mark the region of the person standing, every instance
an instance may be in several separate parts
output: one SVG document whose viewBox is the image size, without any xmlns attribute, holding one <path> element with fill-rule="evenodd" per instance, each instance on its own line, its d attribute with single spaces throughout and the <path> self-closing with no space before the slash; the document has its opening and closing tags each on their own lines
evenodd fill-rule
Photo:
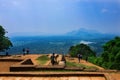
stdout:
<svg viewBox="0 0 120 80">
<path fill-rule="evenodd" d="M 24 56 L 26 52 L 24 47 L 23 49 L 22 52 L 23 50 L 23 54 Z"/>
<path fill-rule="evenodd" d="M 86 56 L 86 63 L 88 60 L 88 56 Z"/>
<path fill-rule="evenodd" d="M 55 53 L 53 53 L 51 57 L 51 64 L 54 65 L 55 63 Z"/>
<path fill-rule="evenodd" d="M 8 52 L 6 52 L 6 56 L 8 56 Z"/>
<path fill-rule="evenodd" d="M 26 53 L 29 54 L 29 48 L 27 48 Z"/>
<path fill-rule="evenodd" d="M 80 59 L 82 59 L 82 54 L 80 54 Z"/>
<path fill-rule="evenodd" d="M 80 62 L 81 56 L 79 55 L 81 54 L 76 55 L 78 56 L 78 60 L 80 64 Z"/>
<path fill-rule="evenodd" d="M 66 60 L 64 55 L 62 55 L 62 57 L 61 61 L 64 61 L 66 64 Z"/>
</svg>

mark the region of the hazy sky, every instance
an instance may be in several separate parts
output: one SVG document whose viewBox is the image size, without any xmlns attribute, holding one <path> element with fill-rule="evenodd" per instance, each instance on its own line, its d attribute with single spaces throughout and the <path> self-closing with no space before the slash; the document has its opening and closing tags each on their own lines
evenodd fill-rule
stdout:
<svg viewBox="0 0 120 80">
<path fill-rule="evenodd" d="M 111 33 L 115 33 L 120 34 L 120 0 L 0 0 L 0 25 L 4 26 L 4 28 L 10 33 L 8 34 L 15 33 L 26 33 L 45 34 L 63 34 L 70 31 L 76 30 L 82 28 L 90 29 L 95 30 L 106 33 L 107 32 Z"/>
</svg>

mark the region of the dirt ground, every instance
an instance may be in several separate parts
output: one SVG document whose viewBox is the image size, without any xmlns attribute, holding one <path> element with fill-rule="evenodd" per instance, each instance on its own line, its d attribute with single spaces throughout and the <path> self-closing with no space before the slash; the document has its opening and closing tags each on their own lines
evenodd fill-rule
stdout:
<svg viewBox="0 0 120 80">
<path fill-rule="evenodd" d="M 0 62 L 0 72 L 9 72 L 9 67 L 12 65 L 16 64 L 18 62 Z"/>
<path fill-rule="evenodd" d="M 116 72 L 118 73 L 109 73 L 112 79 L 115 80 L 120 80 L 120 72 Z"/>
</svg>

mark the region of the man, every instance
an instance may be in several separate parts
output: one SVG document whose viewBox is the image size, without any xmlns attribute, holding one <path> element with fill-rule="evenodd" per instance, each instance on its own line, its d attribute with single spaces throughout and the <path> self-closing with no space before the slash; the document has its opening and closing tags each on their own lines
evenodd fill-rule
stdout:
<svg viewBox="0 0 120 80">
<path fill-rule="evenodd" d="M 26 53 L 29 54 L 29 48 L 27 48 Z"/>
<path fill-rule="evenodd" d="M 25 48 L 23 48 L 22 52 L 23 50 L 23 55 L 25 55 L 25 51 L 26 53 Z"/>
<path fill-rule="evenodd" d="M 76 55 L 78 56 L 78 60 L 80 64 L 81 54 Z"/>
<path fill-rule="evenodd" d="M 53 53 L 51 57 L 51 64 L 54 65 L 55 63 L 55 53 Z"/>
</svg>

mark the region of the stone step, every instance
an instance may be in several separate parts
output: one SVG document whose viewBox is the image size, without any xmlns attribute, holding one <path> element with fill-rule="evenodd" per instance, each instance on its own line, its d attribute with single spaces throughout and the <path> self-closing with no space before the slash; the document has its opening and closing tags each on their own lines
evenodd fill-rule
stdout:
<svg viewBox="0 0 120 80">
<path fill-rule="evenodd" d="M 110 76 L 102 73 L 96 73 L 90 72 L 92 73 L 88 72 L 40 72 L 42 73 L 38 72 L 12 72 L 8 73 L 0 73 L 0 79 L 3 80 L 9 80 L 7 79 L 12 80 L 111 80 L 111 79 L 107 77 Z"/>
</svg>

